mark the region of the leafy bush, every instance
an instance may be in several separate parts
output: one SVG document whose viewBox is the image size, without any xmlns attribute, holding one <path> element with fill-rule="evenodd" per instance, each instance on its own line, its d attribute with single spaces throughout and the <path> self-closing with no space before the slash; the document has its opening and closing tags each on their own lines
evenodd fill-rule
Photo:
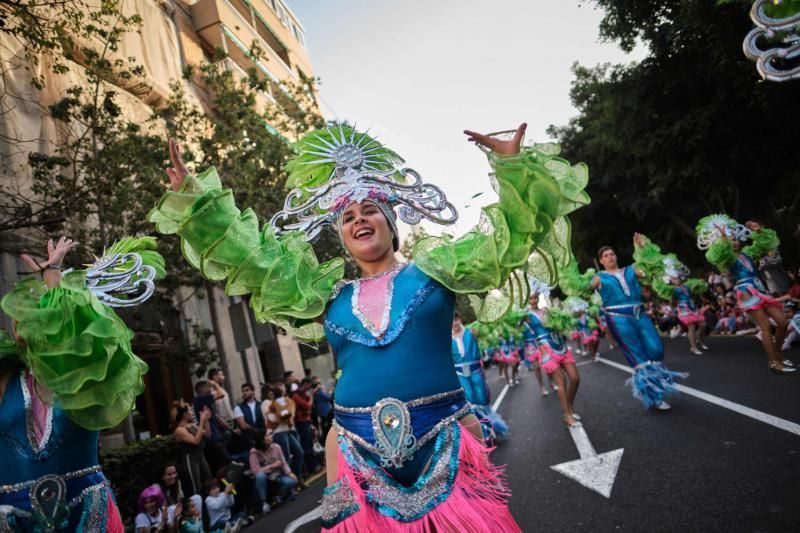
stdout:
<svg viewBox="0 0 800 533">
<path fill-rule="evenodd" d="M 141 441 L 133 442 L 119 448 L 101 449 L 100 458 L 105 475 L 110 481 L 121 513 L 124 519 L 134 518 L 137 511 L 137 498 L 141 491 L 148 486 L 159 481 L 162 466 L 169 462 L 177 462 L 179 458 L 179 449 L 174 437 L 170 435 L 157 437 Z"/>
</svg>

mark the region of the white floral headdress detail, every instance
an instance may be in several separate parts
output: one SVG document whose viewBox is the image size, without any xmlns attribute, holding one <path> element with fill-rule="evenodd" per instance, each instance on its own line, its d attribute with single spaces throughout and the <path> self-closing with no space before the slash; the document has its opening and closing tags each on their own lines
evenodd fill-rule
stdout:
<svg viewBox="0 0 800 533">
<path fill-rule="evenodd" d="M 402 167 L 403 160 L 396 154 L 379 143 L 373 138 L 341 122 L 308 135 L 296 143 L 297 155 L 286 166 L 289 176 L 286 186 L 295 187 L 287 196 L 283 209 L 274 215 L 270 223 L 276 234 L 291 231 L 302 231 L 308 241 L 314 239 L 325 226 L 338 227 L 343 210 L 354 201 L 360 203 L 368 199 L 392 207 L 397 206 L 397 217 L 409 224 L 417 224 L 424 218 L 440 224 L 453 224 L 458 216 L 455 208 L 437 186 L 423 182 L 419 174 L 411 168 Z"/>
<path fill-rule="evenodd" d="M 570 296 L 565 300 L 563 305 L 569 312 L 574 313 L 582 313 L 587 311 L 589 307 L 589 303 L 582 299 L 574 296 Z"/>
<path fill-rule="evenodd" d="M 551 291 L 551 287 L 543 281 L 537 278 L 533 277 L 529 277 L 530 295 L 538 294 L 542 294 L 548 296 Z"/>
<path fill-rule="evenodd" d="M 719 228 L 723 228 L 726 238 L 744 241 L 750 237 L 750 230 L 729 216 L 724 214 L 712 214 L 701 219 L 696 226 L 697 238 L 697 245 L 699 249 L 704 250 L 708 249 L 712 244 L 723 236 Z"/>
<path fill-rule="evenodd" d="M 664 273 L 662 279 L 666 283 L 670 283 L 674 277 L 682 280 L 688 279 L 689 272 L 688 268 L 676 258 L 670 255 L 663 258 Z"/>
</svg>

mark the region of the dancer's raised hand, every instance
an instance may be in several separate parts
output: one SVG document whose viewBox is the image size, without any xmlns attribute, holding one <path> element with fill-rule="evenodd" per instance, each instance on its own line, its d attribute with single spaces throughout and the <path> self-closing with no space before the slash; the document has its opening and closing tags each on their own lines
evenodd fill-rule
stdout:
<svg viewBox="0 0 800 533">
<path fill-rule="evenodd" d="M 750 220 L 752 221 L 747 221 L 745 224 L 746 227 L 752 231 L 758 231 L 762 229 L 762 227 L 760 223 Z"/>
<path fill-rule="evenodd" d="M 644 247 L 645 245 L 645 238 L 643 234 L 636 232 L 634 234 L 633 240 L 635 247 L 640 248 Z"/>
<path fill-rule="evenodd" d="M 30 255 L 22 254 L 21 258 L 26 265 L 30 268 L 32 272 L 37 272 L 42 270 L 51 265 L 60 267 L 64 257 L 69 251 L 76 247 L 79 243 L 63 236 L 54 244 L 52 239 L 48 240 L 48 259 L 45 263 L 40 263 L 33 259 Z"/>
<path fill-rule="evenodd" d="M 521 143 L 528 124 L 522 123 L 516 130 L 512 138 L 507 140 L 483 134 L 469 130 L 463 130 L 468 137 L 468 141 L 474 142 L 491 150 L 496 153 L 504 155 L 513 155 L 519 153 Z"/>
<path fill-rule="evenodd" d="M 189 173 L 182 159 L 179 146 L 177 142 L 174 138 L 169 138 L 169 153 L 172 167 L 166 169 L 166 172 L 169 178 L 172 189 L 176 192 L 180 190 L 183 181 L 188 174 Z"/>
</svg>

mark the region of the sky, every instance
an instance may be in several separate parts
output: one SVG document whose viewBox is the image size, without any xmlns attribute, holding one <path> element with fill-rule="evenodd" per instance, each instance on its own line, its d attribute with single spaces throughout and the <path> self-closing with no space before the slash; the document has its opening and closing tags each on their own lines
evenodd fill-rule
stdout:
<svg viewBox="0 0 800 533">
<path fill-rule="evenodd" d="M 522 122 L 528 122 L 526 139 L 543 142 L 551 140 L 545 131 L 551 124 L 564 125 L 578 113 L 569 100 L 573 63 L 591 66 L 604 62 L 621 63 L 639 60 L 644 54 L 640 48 L 628 56 L 613 43 L 600 42 L 598 27 L 603 14 L 591 4 L 570 0 L 287 0 L 305 29 L 306 41 L 315 75 L 321 79 L 322 113 L 329 119 L 348 120 L 378 136 L 378 140 L 399 153 L 425 180 L 441 186 L 460 214 L 459 222 L 445 231 L 458 235 L 470 229 L 479 219 L 480 207 L 496 200 L 487 176 L 490 169 L 484 154 L 465 139 L 463 129 L 490 132 L 515 128 Z M 425 225 L 430 234 L 442 232 L 433 225 Z"/>
</svg>

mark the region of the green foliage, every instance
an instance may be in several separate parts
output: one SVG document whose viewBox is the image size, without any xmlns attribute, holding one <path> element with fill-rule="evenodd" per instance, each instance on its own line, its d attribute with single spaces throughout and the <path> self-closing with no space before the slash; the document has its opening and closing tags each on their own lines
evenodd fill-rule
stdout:
<svg viewBox="0 0 800 533">
<path fill-rule="evenodd" d="M 748 15 L 749 1 L 719 5 L 713 0 L 648 1 L 630 0 L 594 0 L 606 13 L 601 25 L 601 38 L 617 41 L 624 50 L 631 50 L 638 41 L 647 46 L 648 56 L 639 63 L 630 65 L 600 65 L 592 68 L 576 65 L 571 97 L 580 114 L 567 125 L 549 129 L 560 141 L 567 159 L 587 161 L 593 176 L 587 189 L 594 202 L 574 214 L 574 249 L 585 266 L 593 260 L 595 251 L 601 244 L 612 244 L 623 259 L 632 251 L 631 235 L 635 231 L 651 234 L 691 265 L 705 264 L 695 245 L 694 221 L 712 212 L 726 212 L 737 218 L 761 220 L 785 235 L 794 233 L 800 209 L 799 169 L 800 153 L 794 148 L 794 135 L 784 125 L 798 122 L 800 110 L 796 105 L 798 84 L 761 81 L 752 62 L 742 55 L 742 41 L 752 25 Z M 797 246 L 784 238 L 783 257 L 798 260 Z"/>
<path fill-rule="evenodd" d="M 110 481 L 122 516 L 126 518 L 133 518 L 137 512 L 137 504 L 138 496 L 144 488 L 160 481 L 161 470 L 165 464 L 172 462 L 177 464 L 179 460 L 179 449 L 176 439 L 172 435 L 157 437 L 141 441 L 136 441 L 117 448 L 106 449 L 100 448 L 100 461 L 105 475 Z"/>
</svg>

